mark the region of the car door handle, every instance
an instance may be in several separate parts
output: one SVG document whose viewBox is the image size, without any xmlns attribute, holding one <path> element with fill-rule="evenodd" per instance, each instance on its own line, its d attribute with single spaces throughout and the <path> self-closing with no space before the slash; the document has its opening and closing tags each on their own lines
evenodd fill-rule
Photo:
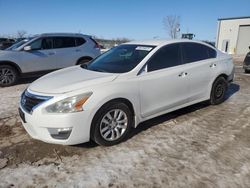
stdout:
<svg viewBox="0 0 250 188">
<path fill-rule="evenodd" d="M 82 51 L 79 49 L 74 50 L 77 52 L 78 52 Z"/>
<path fill-rule="evenodd" d="M 210 68 L 213 68 L 217 66 L 214 62 L 213 64 L 210 65 Z"/>
<path fill-rule="evenodd" d="M 184 77 L 188 75 L 188 73 L 186 72 L 182 72 L 177 76 L 182 77 Z"/>
</svg>

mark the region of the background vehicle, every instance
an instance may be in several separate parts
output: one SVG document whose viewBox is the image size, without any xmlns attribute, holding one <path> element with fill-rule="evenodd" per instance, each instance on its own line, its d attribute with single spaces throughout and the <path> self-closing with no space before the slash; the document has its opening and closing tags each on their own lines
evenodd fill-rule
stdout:
<svg viewBox="0 0 250 188">
<path fill-rule="evenodd" d="M 0 38 L 0 50 L 3 50 L 9 47 L 15 43 L 15 40 L 14 39 L 4 38 Z"/>
<path fill-rule="evenodd" d="M 80 34 L 54 33 L 48 34 L 43 34 L 35 36 L 35 37 L 23 40 L 15 44 L 6 50 L 0 52 L 0 86 L 9 86 L 15 84 L 20 77 L 35 76 L 43 74 L 53 70 L 59 69 L 70 66 L 86 63 L 94 58 L 100 54 L 100 50 L 98 44 L 89 36 Z"/>
<path fill-rule="evenodd" d="M 229 83 L 233 80 L 234 74 L 234 65 L 230 56 L 221 52 L 209 45 L 201 42 L 196 42 L 188 40 L 164 41 L 152 40 L 154 41 L 139 41 L 127 43 L 113 48 L 92 61 L 89 65 L 72 67 L 49 74 L 32 83 L 28 89 L 22 94 L 20 108 L 20 115 L 24 126 L 28 133 L 34 138 L 47 142 L 61 144 L 76 144 L 89 141 L 91 139 L 101 145 L 113 145 L 119 143 L 128 137 L 130 129 L 137 126 L 141 122 L 149 119 L 202 101 L 209 100 L 211 104 L 219 104 L 224 101 L 224 97 Z"/>
<path fill-rule="evenodd" d="M 243 64 L 243 68 L 245 71 L 245 73 L 249 73 L 250 71 L 250 52 L 248 52 L 244 60 Z M 249 49 L 250 51 L 250 47 L 249 45 Z"/>
</svg>

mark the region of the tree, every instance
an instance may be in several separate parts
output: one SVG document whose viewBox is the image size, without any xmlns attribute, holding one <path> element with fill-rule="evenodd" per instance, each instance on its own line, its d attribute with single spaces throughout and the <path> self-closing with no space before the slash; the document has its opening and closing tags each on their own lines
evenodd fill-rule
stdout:
<svg viewBox="0 0 250 188">
<path fill-rule="evenodd" d="M 18 32 L 17 30 L 16 37 L 19 38 L 24 38 L 27 33 L 27 32 L 23 30 L 19 30 Z"/>
<path fill-rule="evenodd" d="M 172 39 L 176 39 L 178 37 L 178 33 L 180 30 L 180 16 L 172 15 L 170 15 L 163 18 L 163 23 L 164 27 L 168 33 L 168 34 Z"/>
</svg>

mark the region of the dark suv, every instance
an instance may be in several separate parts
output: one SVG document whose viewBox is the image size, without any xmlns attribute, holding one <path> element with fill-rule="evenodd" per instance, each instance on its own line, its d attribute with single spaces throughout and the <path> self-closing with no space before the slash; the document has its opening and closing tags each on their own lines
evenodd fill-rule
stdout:
<svg viewBox="0 0 250 188">
<path fill-rule="evenodd" d="M 245 71 L 245 73 L 250 73 L 250 52 L 248 52 L 244 60 L 243 64 L 243 68 Z M 250 45 L 249 48 L 250 50 Z"/>
</svg>

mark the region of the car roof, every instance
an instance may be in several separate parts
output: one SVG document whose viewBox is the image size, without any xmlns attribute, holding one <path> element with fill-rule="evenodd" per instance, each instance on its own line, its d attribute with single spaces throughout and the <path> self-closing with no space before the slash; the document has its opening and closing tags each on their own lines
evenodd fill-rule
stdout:
<svg viewBox="0 0 250 188">
<path fill-rule="evenodd" d="M 77 37 L 77 36 L 81 37 L 85 36 L 86 37 L 90 37 L 92 36 L 82 34 L 80 33 L 41 33 L 43 34 L 34 35 L 37 37 L 44 36 L 42 37 L 53 36 L 66 36 Z"/>
<path fill-rule="evenodd" d="M 205 43 L 200 41 L 185 39 L 168 39 L 170 40 L 166 39 L 155 39 L 151 40 L 145 40 L 133 41 L 125 43 L 126 44 L 144 45 L 153 46 L 163 46 L 169 44 L 183 42 L 188 42 L 199 43 L 207 46 L 209 45 Z"/>
</svg>

